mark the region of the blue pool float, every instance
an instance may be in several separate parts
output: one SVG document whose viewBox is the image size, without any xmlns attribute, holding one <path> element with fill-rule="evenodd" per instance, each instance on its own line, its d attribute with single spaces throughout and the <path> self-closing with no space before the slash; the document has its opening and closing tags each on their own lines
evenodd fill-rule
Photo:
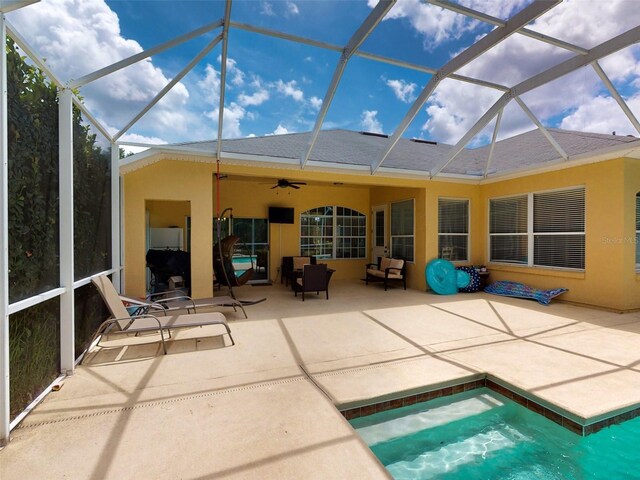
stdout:
<svg viewBox="0 0 640 480">
<path fill-rule="evenodd" d="M 445 295 L 449 295 L 458 293 L 458 289 L 467 287 L 471 280 L 469 273 L 460 270 L 456 270 L 454 265 L 450 261 L 442 259 L 433 259 L 427 265 L 425 271 L 426 280 L 430 288 L 438 294 Z"/>
</svg>

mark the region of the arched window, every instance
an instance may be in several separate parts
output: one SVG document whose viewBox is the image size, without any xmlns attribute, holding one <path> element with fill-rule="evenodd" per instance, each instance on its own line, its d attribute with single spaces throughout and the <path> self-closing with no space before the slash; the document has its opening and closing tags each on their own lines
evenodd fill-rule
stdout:
<svg viewBox="0 0 640 480">
<path fill-rule="evenodd" d="M 357 259 L 366 258 L 366 215 L 352 209 L 340 206 L 324 206 L 304 211 L 301 216 L 300 255 L 305 256 L 315 256 L 319 258 L 330 259 L 352 258 Z"/>
</svg>

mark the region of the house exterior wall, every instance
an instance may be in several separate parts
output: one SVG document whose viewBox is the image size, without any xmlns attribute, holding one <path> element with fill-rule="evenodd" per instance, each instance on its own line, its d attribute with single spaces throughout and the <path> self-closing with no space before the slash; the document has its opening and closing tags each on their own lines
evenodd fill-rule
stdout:
<svg viewBox="0 0 640 480">
<path fill-rule="evenodd" d="M 294 208 L 294 224 L 270 224 L 270 279 L 277 279 L 282 256 L 300 256 L 300 214 L 310 209 L 330 205 L 341 206 L 356 210 L 364 214 L 369 218 L 369 187 L 354 186 L 315 185 L 311 182 L 297 190 L 290 188 L 272 188 L 277 180 L 237 180 L 225 179 L 220 181 L 220 210 L 232 206 L 234 217 L 268 218 L 268 206 L 287 207 Z M 367 259 L 339 259 L 322 261 L 335 270 L 334 278 L 358 278 L 363 275 Z M 214 190 L 213 202 L 216 195 Z"/>
<path fill-rule="evenodd" d="M 630 247 L 622 245 L 617 241 L 631 225 L 630 218 L 625 219 L 625 212 L 632 207 L 625 193 L 625 160 L 619 159 L 509 180 L 480 185 L 481 199 L 485 213 L 482 238 L 485 258 L 491 272 L 491 281 L 508 280 L 520 282 L 539 288 L 568 288 L 569 292 L 562 296 L 563 300 L 589 305 L 622 310 L 639 301 L 626 299 L 624 284 L 630 280 L 635 281 L 625 256 L 630 256 Z M 570 188 L 576 186 L 585 186 L 585 270 L 581 271 L 489 263 L 488 220 L 489 199 L 497 197 L 556 189 Z M 625 281 L 625 270 L 628 274 Z"/>
<path fill-rule="evenodd" d="M 617 248 L 623 249 L 623 269 L 622 274 L 624 290 L 624 309 L 640 309 L 640 272 L 636 271 L 636 248 L 640 248 L 636 244 L 635 235 L 636 227 L 636 213 L 635 208 L 636 198 L 636 194 L 640 192 L 640 162 L 637 160 L 625 159 L 624 164 L 624 232 L 622 236 L 622 240 Z"/>
<path fill-rule="evenodd" d="M 368 215 L 369 255 L 371 243 L 371 208 L 409 199 L 415 199 L 415 263 L 408 265 L 408 283 L 411 288 L 426 290 L 424 267 L 438 252 L 438 199 L 442 197 L 470 199 L 470 264 L 486 264 L 490 269 L 491 281 L 512 280 L 543 288 L 565 287 L 571 290 L 561 298 L 566 301 L 618 310 L 640 309 L 640 276 L 635 269 L 635 194 L 640 191 L 640 161 L 628 159 L 617 159 L 522 177 L 479 184 L 457 182 L 382 178 L 376 176 L 304 171 L 295 171 L 295 178 L 309 182 L 299 190 L 271 188 L 278 178 L 292 178 L 292 170 L 226 164 L 224 171 L 233 177 L 220 182 L 220 210 L 231 206 L 235 217 L 267 218 L 269 206 L 294 207 L 294 225 L 270 225 L 270 277 L 276 280 L 282 256 L 300 254 L 300 212 L 325 205 L 338 205 L 354 209 Z M 490 198 L 571 187 L 585 186 L 586 204 L 585 270 L 581 271 L 489 263 L 488 207 Z M 214 164 L 179 161 L 162 161 L 125 175 L 125 234 L 126 292 L 132 295 L 144 295 L 144 213 L 146 200 L 176 200 L 190 202 L 192 219 L 192 261 L 194 296 L 210 295 L 212 230 L 215 213 Z M 361 278 L 367 260 L 329 260 L 329 266 L 336 269 L 336 278 Z"/>
<path fill-rule="evenodd" d="M 130 296 L 145 296 L 145 206 L 147 200 L 165 200 L 190 202 L 192 223 L 191 261 L 192 293 L 194 297 L 207 297 L 211 295 L 213 274 L 212 265 L 212 228 L 213 224 L 212 193 L 212 178 L 213 168 L 212 164 L 172 161 L 163 161 L 132 172 L 124 176 L 124 206 L 125 291 Z"/>
<path fill-rule="evenodd" d="M 190 203 L 187 201 L 173 201 L 151 200 L 146 200 L 146 208 L 150 213 L 150 228 L 157 228 L 180 227 L 183 231 L 183 238 L 186 238 L 186 217 L 190 215 Z"/>
</svg>

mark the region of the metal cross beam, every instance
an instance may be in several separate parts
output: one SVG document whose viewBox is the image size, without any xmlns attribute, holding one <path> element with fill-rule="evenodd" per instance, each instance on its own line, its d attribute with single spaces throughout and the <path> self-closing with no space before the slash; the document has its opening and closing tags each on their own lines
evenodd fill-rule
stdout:
<svg viewBox="0 0 640 480">
<path fill-rule="evenodd" d="M 598 75 L 609 91 L 611 95 L 616 101 L 625 114 L 631 122 L 637 131 L 640 133 L 640 123 L 628 106 L 606 74 L 596 60 L 591 65 Z"/>
<path fill-rule="evenodd" d="M 306 165 L 319 133 L 344 71 L 349 60 L 375 28 L 382 20 L 386 14 L 395 4 L 396 0 L 380 0 L 351 38 L 345 47 L 336 67 L 333 76 L 323 100 L 323 102 L 317 117 L 315 125 L 310 137 L 309 143 L 306 150 L 302 156 L 300 162 L 302 169 Z"/>
<path fill-rule="evenodd" d="M 493 157 L 494 150 L 496 142 L 500 127 L 502 117 L 504 110 L 502 107 L 498 112 L 493 134 L 486 165 L 483 176 L 486 180 L 490 168 Z"/>
<path fill-rule="evenodd" d="M 446 0 L 425 0 L 430 4 L 474 18 L 499 27 L 503 27 L 506 23 L 504 20 L 486 14 L 461 5 L 450 2 Z M 517 32 L 520 34 L 579 54 L 585 54 L 589 51 L 584 48 L 526 28 L 522 28 Z"/>
<path fill-rule="evenodd" d="M 197 55 L 192 59 L 190 63 L 169 82 L 132 120 L 115 135 L 113 137 L 113 142 L 115 142 L 124 134 L 141 118 L 161 99 L 196 65 L 221 41 L 222 36 L 218 36 L 211 42 Z"/>
<path fill-rule="evenodd" d="M 294 42 L 334 51 L 342 53 L 343 47 L 337 45 L 311 39 L 278 31 L 231 21 L 231 27 L 250 32 Z M 363 58 L 430 74 L 436 73 L 438 69 L 431 67 L 413 63 L 368 52 L 357 50 L 353 55 Z M 449 78 L 456 80 L 483 86 L 504 92 L 510 90 L 507 86 L 491 82 L 462 75 L 452 74 Z"/>
<path fill-rule="evenodd" d="M 440 82 L 450 75 L 510 36 L 521 28 L 559 3 L 559 0 L 552 1 L 536 1 L 516 14 L 502 27 L 498 27 L 445 64 L 430 80 L 414 102 L 396 130 L 390 138 L 384 150 L 372 165 L 372 175 L 381 166 L 406 130 L 415 118 L 418 113 Z"/>
<path fill-rule="evenodd" d="M 640 41 L 640 25 L 632 29 L 606 41 L 590 50 L 586 55 L 577 55 L 534 76 L 521 82 L 506 93 L 489 109 L 463 137 L 452 150 L 445 160 L 429 173 L 431 178 L 437 175 L 455 158 L 471 139 L 485 127 L 498 112 L 502 108 L 513 98 L 546 84 L 591 63 Z"/>
<path fill-rule="evenodd" d="M 437 175 L 456 158 L 473 137 L 479 133 L 499 112 L 501 112 L 512 99 L 512 94 L 507 92 L 497 100 L 494 104 L 476 123 L 455 145 L 447 156 L 434 170 L 430 172 L 430 179 Z"/>
<path fill-rule="evenodd" d="M 6 29 L 7 33 L 34 63 L 39 68 L 44 71 L 47 77 L 60 89 L 64 88 L 63 82 L 57 78 L 57 77 L 44 61 L 30 46 L 24 38 L 9 22 L 5 20 Z"/>
<path fill-rule="evenodd" d="M 521 99 L 521 98 L 515 95 L 514 99 L 526 114 L 532 121 L 546 138 L 552 146 L 563 159 L 566 160 L 568 159 L 568 155 L 562 148 L 557 141 L 553 138 L 549 132 L 542 124 L 538 119 L 528 107 Z"/>
<path fill-rule="evenodd" d="M 222 38 L 223 43 L 222 47 L 221 62 L 220 85 L 219 105 L 217 138 L 216 151 L 216 159 L 220 160 L 223 129 L 225 102 L 226 81 L 228 42 L 228 38 L 230 21 L 231 7 L 231 0 L 227 0 L 225 10 Z"/>
<path fill-rule="evenodd" d="M 75 89 L 85 85 L 96 80 L 140 61 L 186 42 L 187 41 L 211 31 L 223 25 L 222 19 L 218 21 L 204 26 L 156 46 L 124 59 L 75 80 L 71 80 L 68 84 L 69 88 Z"/>
</svg>

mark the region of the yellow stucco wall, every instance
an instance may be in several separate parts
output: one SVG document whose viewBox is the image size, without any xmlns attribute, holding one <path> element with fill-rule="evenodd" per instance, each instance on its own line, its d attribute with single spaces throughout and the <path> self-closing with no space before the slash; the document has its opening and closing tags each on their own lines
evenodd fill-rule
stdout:
<svg viewBox="0 0 640 480">
<path fill-rule="evenodd" d="M 638 160 L 626 159 L 624 165 L 624 232 L 622 236 L 622 240 L 617 248 L 623 249 L 623 270 L 622 274 L 624 289 L 625 309 L 636 309 L 640 308 L 640 272 L 636 272 L 636 248 L 640 248 L 636 243 L 636 213 L 635 208 L 636 198 L 636 194 L 640 192 L 640 163 Z"/>
<path fill-rule="evenodd" d="M 134 171 L 124 176 L 124 210 L 125 290 L 128 295 L 137 296 L 145 296 L 145 209 L 147 200 L 165 200 L 191 202 L 192 231 L 191 253 L 192 293 L 195 297 L 206 297 L 212 294 L 212 227 L 213 223 L 212 196 L 212 176 L 213 168 L 211 164 L 174 161 L 162 161 L 139 170 Z"/>
<path fill-rule="evenodd" d="M 321 185 L 310 183 L 298 190 L 287 188 L 271 189 L 276 181 L 255 179 L 239 180 L 226 179 L 220 182 L 221 212 L 224 208 L 232 207 L 234 217 L 268 218 L 268 206 L 289 207 L 294 208 L 294 224 L 270 224 L 270 278 L 275 280 L 278 275 L 277 269 L 281 264 L 282 256 L 295 256 L 300 254 L 300 214 L 308 209 L 329 205 L 342 206 L 356 210 L 369 216 L 369 188 L 359 186 L 347 186 Z M 336 270 L 333 278 L 354 278 L 363 275 L 367 260 L 354 260 L 341 259 L 325 261 L 329 267 Z M 214 188 L 214 201 L 216 196 Z"/>
<path fill-rule="evenodd" d="M 624 298 L 622 273 L 625 268 L 624 251 L 614 240 L 624 232 L 624 196 L 623 183 L 625 161 L 620 159 L 493 183 L 481 185 L 480 189 L 484 212 L 488 211 L 489 198 L 578 186 L 585 186 L 585 216 L 586 226 L 585 249 L 585 271 L 575 271 L 536 267 L 532 268 L 512 265 L 489 264 L 492 281 L 511 280 L 546 289 L 560 287 L 571 290 L 562 296 L 562 300 L 622 310 L 628 303 Z M 484 255 L 488 264 L 488 224 L 485 213 L 481 237 L 484 241 Z"/>
<path fill-rule="evenodd" d="M 179 227 L 183 230 L 183 238 L 186 239 L 186 217 L 190 215 L 190 202 L 186 201 L 174 201 L 152 200 L 146 200 L 146 210 L 150 212 L 149 222 L 150 228 L 156 228 Z"/>
<path fill-rule="evenodd" d="M 415 199 L 415 261 L 408 269 L 410 288 L 425 290 L 424 266 L 437 255 L 438 199 L 442 197 L 470 199 L 470 264 L 488 264 L 491 272 L 491 280 L 519 281 L 540 288 L 565 287 L 571 289 L 562 300 L 620 310 L 640 308 L 640 276 L 635 271 L 635 195 L 640 189 L 640 161 L 618 159 L 523 177 L 480 184 L 386 178 L 364 175 L 302 171 L 232 165 L 224 165 L 224 171 L 232 176 L 220 182 L 221 209 L 232 206 L 234 217 L 267 218 L 268 206 L 294 207 L 295 225 L 272 225 L 270 229 L 270 277 L 276 280 L 282 256 L 299 254 L 299 215 L 304 210 L 326 205 L 340 205 L 368 214 L 368 235 L 371 243 L 371 208 L 407 199 Z M 582 271 L 494 264 L 488 263 L 488 203 L 490 198 L 584 185 L 586 193 L 586 269 Z M 194 296 L 210 295 L 212 223 L 215 213 L 214 164 L 163 161 L 125 175 L 125 236 L 126 292 L 140 296 L 144 291 L 144 210 L 146 200 L 176 200 L 191 203 Z M 332 260 L 327 263 L 336 270 L 336 278 L 361 278 L 367 260 Z M 270 188 L 278 178 L 307 181 L 308 185 L 299 190 Z"/>
</svg>

